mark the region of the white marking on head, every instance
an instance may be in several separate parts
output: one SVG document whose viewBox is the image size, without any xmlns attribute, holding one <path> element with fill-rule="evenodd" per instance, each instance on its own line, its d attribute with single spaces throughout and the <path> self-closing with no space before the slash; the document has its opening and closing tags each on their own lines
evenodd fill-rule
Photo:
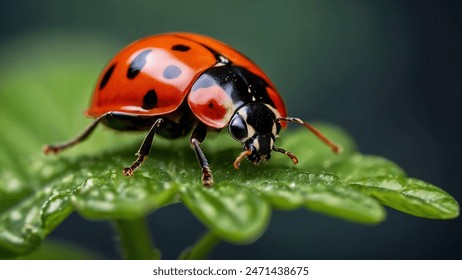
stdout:
<svg viewBox="0 0 462 280">
<path fill-rule="evenodd" d="M 248 136 L 244 141 L 246 141 L 250 138 L 254 136 L 256 132 L 254 128 L 250 125 L 249 125 L 246 123 L 247 126 Z"/>
<path fill-rule="evenodd" d="M 281 116 L 280 114 L 275 108 L 268 104 L 263 104 L 266 106 L 275 114 L 276 118 L 280 118 Z"/>
<path fill-rule="evenodd" d="M 253 146 L 255 147 L 256 151 L 259 151 L 260 147 L 260 144 L 258 140 L 260 138 L 256 137 L 253 142 Z"/>
<path fill-rule="evenodd" d="M 272 128 L 272 134 L 275 136 L 277 136 L 277 126 L 276 122 L 274 122 Z"/>
<path fill-rule="evenodd" d="M 247 118 L 247 112 L 245 106 L 242 107 L 236 112 L 243 117 L 245 121 Z"/>
<path fill-rule="evenodd" d="M 247 127 L 248 135 L 248 137 L 243 141 L 247 141 L 250 138 L 254 136 L 256 132 L 254 128 L 250 125 L 247 122 L 247 117 L 248 117 L 246 108 L 240 108 L 236 113 L 240 115 L 245 122 Z"/>
<path fill-rule="evenodd" d="M 281 117 L 280 113 L 273 107 L 271 105 L 265 104 L 267 107 L 268 108 L 275 114 L 276 119 Z M 274 122 L 272 128 L 272 134 L 277 137 L 278 137 L 277 130 L 277 126 L 276 122 Z"/>
</svg>

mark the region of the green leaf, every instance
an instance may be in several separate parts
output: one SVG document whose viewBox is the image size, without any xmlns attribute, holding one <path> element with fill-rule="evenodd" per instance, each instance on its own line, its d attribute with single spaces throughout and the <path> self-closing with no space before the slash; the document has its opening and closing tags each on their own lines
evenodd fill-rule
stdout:
<svg viewBox="0 0 462 280">
<path fill-rule="evenodd" d="M 196 183 L 192 185 L 183 187 L 181 190 L 183 200 L 185 204 L 191 211 L 196 216 L 216 234 L 223 239 L 231 242 L 240 243 L 248 243 L 253 241 L 260 237 L 268 225 L 270 214 L 270 208 L 267 202 L 258 196 L 249 191 L 234 184 L 220 184 L 213 188 L 205 188 L 201 185 Z"/>
<path fill-rule="evenodd" d="M 301 207 L 305 207 L 311 210 L 355 222 L 372 224 L 380 222 L 385 218 L 385 213 L 383 207 L 374 199 L 357 191 L 347 190 L 342 184 L 338 177 L 330 174 L 317 174 L 300 171 L 294 168 L 290 169 L 273 168 L 267 167 L 266 169 L 256 172 L 249 168 L 243 171 L 238 178 L 246 178 L 246 180 L 242 179 L 246 187 L 258 193 L 276 209 L 285 210 L 292 210 Z"/>
<path fill-rule="evenodd" d="M 361 179 L 354 182 L 350 187 L 371 195 L 379 200 L 383 204 L 400 211 L 413 215 L 426 218 L 437 219 L 449 219 L 456 218 L 459 214 L 459 206 L 456 200 L 446 192 L 435 186 L 420 180 L 412 178 L 386 177 L 374 177 Z"/>
<path fill-rule="evenodd" d="M 54 168 L 52 168 L 48 165 L 49 161 L 44 160 L 43 156 L 39 156 L 34 160 L 35 164 L 28 164 L 30 173 L 35 173 L 37 177 L 29 182 L 21 181 L 24 178 L 14 177 L 6 177 L 10 179 L 0 181 L 5 183 L 0 185 L 1 201 L 11 201 L 0 213 L 0 255 L 7 254 L 25 254 L 38 247 L 43 239 L 71 213 L 73 208 L 70 203 L 70 196 L 78 187 L 88 174 L 84 173 L 79 174 L 74 172 L 63 172 L 63 170 L 72 170 L 66 161 L 58 161 L 61 163 Z"/>
<path fill-rule="evenodd" d="M 385 219 L 385 212 L 384 210 L 377 201 L 359 192 L 353 192 L 348 190 L 341 186 L 328 186 L 321 184 L 315 184 L 307 189 L 305 195 L 307 199 L 304 206 L 311 210 L 318 211 L 333 216 L 362 223 L 373 224 L 379 223 Z"/>
<path fill-rule="evenodd" d="M 350 182 L 358 179 L 370 177 L 385 176 L 398 176 L 402 177 L 406 176 L 405 172 L 398 166 L 394 163 L 384 158 L 376 156 L 357 154 L 355 154 L 342 161 L 331 165 L 329 169 L 346 182 Z"/>
<path fill-rule="evenodd" d="M 145 216 L 159 208 L 174 202 L 174 198 L 177 193 L 179 184 L 172 181 L 166 173 L 161 170 L 157 172 L 140 172 L 136 178 L 128 178 L 123 176 L 119 166 L 108 165 L 99 170 L 103 175 L 89 177 L 75 193 L 72 197 L 72 201 L 73 205 L 80 214 L 90 219 L 135 219 Z"/>
<path fill-rule="evenodd" d="M 75 175 L 70 175 L 65 178 L 60 178 L 60 180 L 51 182 L 38 191 L 25 198 L 12 207 L 9 208 L 0 215 L 0 256 L 2 251 L 17 254 L 25 254 L 38 247 L 43 239 L 59 224 L 71 213 L 71 209 L 68 196 L 72 191 L 75 186 Z"/>
<path fill-rule="evenodd" d="M 20 202 L 22 198 L 30 194 L 33 190 L 20 178 L 18 178 L 16 174 L 10 170 L 0 170 L 0 213 Z"/>
</svg>

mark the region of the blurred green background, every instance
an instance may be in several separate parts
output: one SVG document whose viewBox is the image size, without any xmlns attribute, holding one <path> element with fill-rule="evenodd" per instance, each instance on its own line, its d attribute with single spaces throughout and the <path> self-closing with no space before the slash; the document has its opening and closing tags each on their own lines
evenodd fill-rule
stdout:
<svg viewBox="0 0 462 280">
<path fill-rule="evenodd" d="M 459 185 L 461 125 L 462 115 L 462 33 L 460 1 L 216 1 L 209 0 L 197 1 L 61 1 L 57 0 L 23 1 L 1 1 L 0 6 L 0 65 L 11 65 L 24 54 L 40 58 L 12 69 L 0 69 L 4 79 L 18 79 L 21 67 L 33 74 L 34 65 L 46 64 L 47 54 L 36 53 L 37 48 L 55 50 L 58 57 L 63 48 L 74 53 L 80 66 L 100 64 L 100 69 L 123 46 L 141 37 L 162 32 L 185 31 L 206 34 L 228 43 L 254 60 L 272 79 L 285 99 L 289 114 L 308 120 L 322 120 L 340 125 L 352 134 L 362 152 L 385 156 L 402 166 L 410 176 L 420 178 L 441 187 L 462 202 L 462 191 Z M 379 226 L 365 227 L 301 210 L 292 212 L 274 212 L 270 228 L 260 240 L 249 246 L 222 245 L 212 254 L 212 258 L 269 259 L 275 258 L 312 259 L 462 259 L 462 229 L 459 218 L 451 221 L 436 221 L 421 219 L 389 210 L 387 220 Z M 166 258 L 174 258 L 205 229 L 180 205 L 174 205 L 161 210 L 150 217 L 155 240 Z M 86 221 L 74 214 L 49 237 L 53 240 L 67 240 L 98 251 L 104 258 L 118 258 L 111 227 L 108 223 Z M 63 91 L 50 93 L 58 99 L 67 99 L 65 79 L 73 79 L 63 74 Z M 82 77 L 82 88 L 95 84 L 99 69 L 92 69 L 96 73 L 92 78 Z M 81 114 L 87 104 L 82 104 L 81 112 L 69 112 L 69 119 L 84 118 Z M 85 50 L 78 47 L 81 39 L 92 43 Z M 63 141 L 62 134 L 57 133 L 49 138 Z M 0 109 L 9 105 L 0 101 Z M 74 51 L 71 41 L 76 42 Z"/>
</svg>

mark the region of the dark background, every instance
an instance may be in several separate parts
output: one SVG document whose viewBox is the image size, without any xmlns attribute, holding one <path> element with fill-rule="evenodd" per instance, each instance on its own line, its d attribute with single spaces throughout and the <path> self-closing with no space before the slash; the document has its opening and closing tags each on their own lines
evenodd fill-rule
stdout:
<svg viewBox="0 0 462 280">
<path fill-rule="evenodd" d="M 51 1 L 1 1 L 0 5 L 0 46 L 26 34 L 55 33 L 86 33 L 105 38 L 119 48 L 140 37 L 163 32 L 187 31 L 205 34 L 226 42 L 253 59 L 272 79 L 285 99 L 290 115 L 331 122 L 345 128 L 357 140 L 361 152 L 385 156 L 402 166 L 410 176 L 422 179 L 445 189 L 460 202 L 462 193 L 460 184 L 462 79 L 462 11 L 460 1 L 185 1 Z M 307 211 L 274 212 L 269 229 L 260 240 L 248 246 L 221 244 L 211 257 L 219 259 L 441 259 L 462 259 L 462 230 L 460 218 L 449 221 L 437 221 L 418 218 L 388 209 L 388 218 L 384 223 L 373 227 L 353 224 Z M 156 244 L 163 250 L 164 258 L 175 258 L 184 247 L 191 244 L 205 229 L 182 205 L 173 205 L 160 210 L 149 218 Z M 99 251 L 105 258 L 118 258 L 110 223 L 85 221 L 77 215 L 72 215 L 50 237 L 56 240 L 68 240 Z"/>
</svg>

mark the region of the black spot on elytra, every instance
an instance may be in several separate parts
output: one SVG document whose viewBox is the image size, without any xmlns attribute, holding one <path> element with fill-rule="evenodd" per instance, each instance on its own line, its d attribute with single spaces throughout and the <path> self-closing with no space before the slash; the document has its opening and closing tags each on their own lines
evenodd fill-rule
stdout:
<svg viewBox="0 0 462 280">
<path fill-rule="evenodd" d="M 115 68 L 116 64 L 113 64 L 105 73 L 100 83 L 99 88 L 100 90 L 103 89 L 109 80 Z"/>
<path fill-rule="evenodd" d="M 157 102 L 158 100 L 157 95 L 154 89 L 148 90 L 144 97 L 143 100 L 142 108 L 148 110 L 153 108 L 157 106 Z"/>
<path fill-rule="evenodd" d="M 210 52 L 213 54 L 216 59 L 216 63 L 222 63 L 226 65 L 231 65 L 232 63 L 232 61 L 231 61 L 223 55 L 217 51 L 210 47 L 205 44 L 199 42 L 187 37 L 184 37 L 180 35 L 173 35 L 175 36 L 186 40 L 191 41 L 200 45 L 205 48 Z"/>
<path fill-rule="evenodd" d="M 174 79 L 181 75 L 182 71 L 181 70 L 178 66 L 172 65 L 170 65 L 166 67 L 163 72 L 163 77 L 167 79 Z"/>
<path fill-rule="evenodd" d="M 127 74 L 127 78 L 132 79 L 134 79 L 139 73 L 146 63 L 146 56 L 152 51 L 150 50 L 145 50 L 136 56 L 134 60 L 131 63 L 128 69 Z"/>
<path fill-rule="evenodd" d="M 191 49 L 190 48 L 190 47 L 186 45 L 180 44 L 179 44 L 172 46 L 172 48 L 171 49 L 175 51 L 185 52 Z"/>
</svg>

